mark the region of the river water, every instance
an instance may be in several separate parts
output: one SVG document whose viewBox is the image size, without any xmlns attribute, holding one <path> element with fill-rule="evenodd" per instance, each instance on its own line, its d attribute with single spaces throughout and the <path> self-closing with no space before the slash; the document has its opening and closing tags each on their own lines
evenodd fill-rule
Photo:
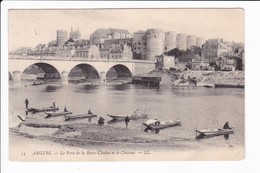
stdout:
<svg viewBox="0 0 260 173">
<path fill-rule="evenodd" d="M 195 129 L 214 128 L 222 128 L 225 122 L 228 121 L 231 127 L 235 128 L 235 133 L 231 135 L 227 141 L 223 136 L 202 140 L 203 144 L 218 146 L 224 146 L 228 145 L 235 146 L 244 147 L 245 115 L 244 104 L 244 89 L 228 88 L 205 88 L 201 87 L 185 88 L 174 88 L 167 86 L 163 86 L 158 89 L 150 89 L 144 88 L 130 84 L 124 85 L 116 85 L 111 84 L 105 85 L 65 85 L 52 84 L 48 85 L 30 86 L 17 88 L 9 87 L 9 101 L 11 108 L 19 112 L 25 112 L 25 107 L 24 100 L 29 98 L 29 107 L 34 107 L 38 108 L 51 106 L 55 100 L 56 106 L 63 110 L 64 106 L 75 114 L 79 114 L 86 113 L 90 107 L 92 112 L 105 118 L 106 122 L 112 119 L 105 114 L 130 114 L 137 109 L 142 113 L 148 113 L 151 118 L 156 118 L 162 120 L 173 120 L 178 119 L 182 121 L 182 126 L 165 129 L 160 131 L 159 135 L 166 135 L 191 140 L 195 139 Z M 140 134 L 142 131 L 142 120 L 131 120 L 129 124 L 129 128 L 134 129 L 140 129 Z M 124 121 L 107 125 L 119 127 L 125 127 Z M 33 114 L 33 116 L 43 116 L 45 113 Z M 99 118 L 95 118 L 91 121 L 95 124 Z"/>
</svg>

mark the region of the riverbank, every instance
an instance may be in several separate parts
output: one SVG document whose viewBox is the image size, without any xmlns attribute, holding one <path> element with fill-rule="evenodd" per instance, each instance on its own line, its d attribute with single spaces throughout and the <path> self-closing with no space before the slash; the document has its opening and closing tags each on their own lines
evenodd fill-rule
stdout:
<svg viewBox="0 0 260 173">
<path fill-rule="evenodd" d="M 33 117 L 22 118 L 26 121 L 21 123 L 17 117 L 18 112 L 12 109 L 10 112 L 10 122 L 13 122 L 9 131 L 10 157 L 11 160 L 31 161 L 57 161 L 58 158 L 61 161 L 85 161 L 109 161 L 114 160 L 118 161 L 127 160 L 139 161 L 144 160 L 241 160 L 244 156 L 244 150 L 243 146 L 230 144 L 228 142 L 216 147 L 213 141 L 209 140 L 204 140 L 198 141 L 193 138 L 185 138 L 177 137 L 173 134 L 163 134 L 147 133 L 140 129 L 128 129 L 106 124 L 103 126 L 99 126 L 94 122 L 92 123 L 85 121 L 65 123 Z M 78 155 L 71 155 L 70 157 L 59 154 L 62 152 L 75 153 L 79 151 L 82 152 L 89 152 L 88 158 Z M 47 151 L 53 154 L 46 156 L 36 155 L 32 153 L 46 151 Z M 108 153 L 116 152 L 115 151 L 121 153 L 116 156 L 112 156 Z M 21 157 L 21 151 L 26 152 L 26 157 Z M 172 128 L 173 132 L 177 129 Z M 48 124 L 48 126 L 43 126 L 44 124 Z M 146 151 L 150 154 L 145 154 Z"/>
<path fill-rule="evenodd" d="M 156 161 L 163 160 L 238 160 L 243 159 L 244 155 L 244 149 L 245 148 L 228 144 L 218 148 L 214 147 L 214 144 L 210 147 L 203 146 L 201 141 L 197 141 L 192 139 L 176 138 L 165 135 L 150 133 L 146 133 L 131 129 L 116 128 L 110 126 L 85 125 L 69 126 L 56 129 L 43 129 L 32 128 L 24 126 L 19 129 L 10 129 L 10 160 L 35 161 L 125 161 L 144 161 L 152 160 Z M 41 153 L 44 151 L 50 153 L 49 155 L 42 157 L 42 155 L 34 154 L 38 152 Z M 20 151 L 24 151 L 26 153 L 26 157 L 20 157 Z M 88 153 L 83 155 L 76 155 L 75 152 L 84 153 Z"/>
<path fill-rule="evenodd" d="M 227 88 L 231 87 L 238 88 L 244 88 L 245 84 L 245 76 L 244 71 L 186 71 L 179 74 L 179 75 L 183 77 L 183 78 L 184 79 L 175 81 L 174 84 L 176 86 L 181 85 L 185 85 L 183 84 L 189 85 L 190 83 L 188 79 L 196 78 L 197 81 L 196 86 L 215 87 L 220 87 Z"/>
</svg>

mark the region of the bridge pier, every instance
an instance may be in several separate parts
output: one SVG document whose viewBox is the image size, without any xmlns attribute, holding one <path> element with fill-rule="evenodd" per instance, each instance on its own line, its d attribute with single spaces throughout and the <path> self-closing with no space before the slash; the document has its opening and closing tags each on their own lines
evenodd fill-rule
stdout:
<svg viewBox="0 0 260 173">
<path fill-rule="evenodd" d="M 13 85 L 16 86 L 21 86 L 21 72 L 19 71 L 14 71 L 13 74 Z"/>
<path fill-rule="evenodd" d="M 106 81 L 106 72 L 100 72 L 100 79 L 101 83 L 105 83 Z"/>
<path fill-rule="evenodd" d="M 63 85 L 67 85 L 68 83 L 68 72 L 64 71 L 61 72 L 61 77 L 62 83 Z"/>
</svg>

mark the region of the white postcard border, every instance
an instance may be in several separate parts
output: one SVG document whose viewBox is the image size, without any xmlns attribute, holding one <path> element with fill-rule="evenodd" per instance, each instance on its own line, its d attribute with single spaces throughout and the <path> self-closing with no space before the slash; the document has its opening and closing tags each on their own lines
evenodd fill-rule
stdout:
<svg viewBox="0 0 260 173">
<path fill-rule="evenodd" d="M 1 172 L 5 173 L 20 172 L 18 173 L 29 172 L 60 172 L 64 173 L 79 172 L 123 172 L 127 173 L 138 172 L 200 172 L 200 173 L 207 172 L 229 172 L 233 173 L 245 172 L 251 170 L 256 170 L 258 167 L 259 157 L 258 155 L 260 146 L 259 123 L 259 110 L 256 108 L 259 107 L 258 96 L 259 96 L 257 78 L 257 70 L 259 62 L 259 45 L 258 41 L 260 37 L 260 26 L 258 22 L 260 17 L 259 2 L 198 2 L 194 1 L 186 2 L 181 1 L 177 2 L 141 2 L 133 1 L 121 2 L 117 1 L 111 2 L 103 2 L 99 1 L 93 2 L 44 2 L 18 1 L 14 2 L 6 1 L 1 3 L 1 37 L 1 98 L 1 163 Z M 246 153 L 245 160 L 241 161 L 227 162 L 220 161 L 216 162 L 206 162 L 202 161 L 190 162 L 129 162 L 70 162 L 62 163 L 56 162 L 36 163 L 13 162 L 8 160 L 8 111 L 8 64 L 8 53 L 7 49 L 8 37 L 8 9 L 13 9 L 34 8 L 38 9 L 49 8 L 83 8 L 81 7 L 92 8 L 185 8 L 235 8 L 240 7 L 245 9 L 245 35 L 246 65 L 245 109 L 246 113 L 245 117 L 246 137 Z"/>
</svg>

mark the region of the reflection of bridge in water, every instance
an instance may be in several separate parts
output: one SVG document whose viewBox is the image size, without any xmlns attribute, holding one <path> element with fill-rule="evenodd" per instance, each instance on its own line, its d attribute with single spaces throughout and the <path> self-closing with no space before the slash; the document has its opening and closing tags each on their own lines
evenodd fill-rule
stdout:
<svg viewBox="0 0 260 173">
<path fill-rule="evenodd" d="M 141 74 L 146 73 L 154 69 L 155 65 L 154 61 L 139 60 L 127 59 L 92 59 L 76 58 L 54 57 L 37 57 L 31 56 L 13 55 L 9 55 L 9 74 L 13 81 L 14 85 L 21 85 L 21 76 L 27 68 L 33 65 L 37 66 L 48 76 L 54 76 L 58 79 L 61 79 L 62 84 L 68 84 L 69 76 L 71 76 L 71 72 L 76 70 L 80 70 L 86 79 L 97 79 L 101 82 L 106 82 L 108 74 L 115 74 L 118 78 L 122 78 L 131 77 L 137 74 Z"/>
</svg>

